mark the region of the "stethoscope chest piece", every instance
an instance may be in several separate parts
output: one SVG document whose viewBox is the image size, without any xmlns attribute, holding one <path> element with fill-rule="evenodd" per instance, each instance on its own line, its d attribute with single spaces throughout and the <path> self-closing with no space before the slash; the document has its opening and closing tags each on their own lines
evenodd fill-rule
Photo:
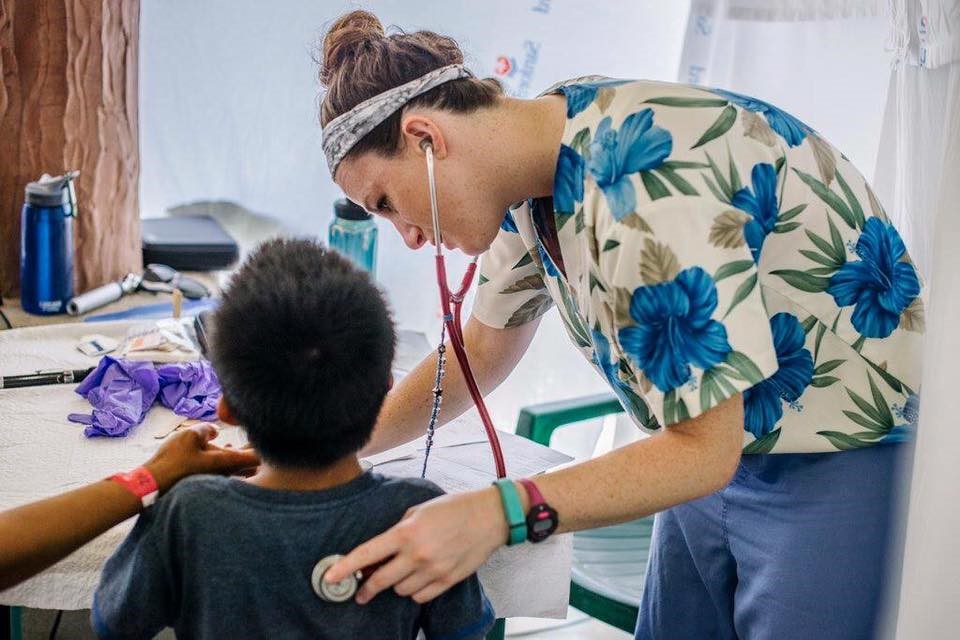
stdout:
<svg viewBox="0 0 960 640">
<path fill-rule="evenodd" d="M 314 567 L 311 578 L 312 587 L 317 596 L 325 601 L 337 603 L 346 601 L 352 598 L 358 589 L 359 581 L 355 575 L 351 575 L 343 580 L 336 583 L 328 583 L 323 580 L 324 573 L 344 556 L 335 554 L 326 556 L 319 561 Z"/>
</svg>

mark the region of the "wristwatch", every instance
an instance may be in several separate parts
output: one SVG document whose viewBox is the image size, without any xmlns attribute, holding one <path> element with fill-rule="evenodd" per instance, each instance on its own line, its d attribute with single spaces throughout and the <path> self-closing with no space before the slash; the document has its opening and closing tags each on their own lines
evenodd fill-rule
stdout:
<svg viewBox="0 0 960 640">
<path fill-rule="evenodd" d="M 559 520 L 556 510 L 548 505 L 534 482 L 528 479 L 518 479 L 527 491 L 531 506 L 526 516 L 527 532 L 527 538 L 530 542 L 535 543 L 543 541 L 555 532 L 558 526 Z"/>
<path fill-rule="evenodd" d="M 158 495 L 158 486 L 156 480 L 147 468 L 141 466 L 136 468 L 131 471 L 123 473 L 117 473 L 107 478 L 107 480 L 113 481 L 119 484 L 135 496 L 140 499 L 143 508 L 147 508 L 154 503 Z"/>
</svg>

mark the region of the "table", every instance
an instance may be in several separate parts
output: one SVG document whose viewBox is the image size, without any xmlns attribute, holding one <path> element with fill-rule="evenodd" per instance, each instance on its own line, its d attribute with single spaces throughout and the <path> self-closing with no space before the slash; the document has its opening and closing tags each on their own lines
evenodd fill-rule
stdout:
<svg viewBox="0 0 960 640">
<path fill-rule="evenodd" d="M 149 411 L 146 420 L 123 439 L 86 439 L 80 426 L 67 422 L 67 413 L 90 411 L 86 401 L 73 393 L 73 385 L 51 386 L 0 390 L 0 511 L 84 485 L 115 472 L 142 464 L 162 442 L 153 436 L 176 419 L 170 411 L 158 406 Z M 478 573 L 498 616 L 562 617 L 566 614 L 572 547 L 571 535 L 558 535 L 539 545 L 526 544 L 498 550 Z M 130 518 L 39 575 L 0 594 L 0 604 L 51 609 L 88 609 L 103 563 L 134 524 Z M 44 326 L 0 332 L 0 373 L 23 373 L 38 369 L 90 367 L 97 362 L 74 349 L 79 336 L 93 332 L 121 338 L 136 322 L 117 322 Z M 439 431 L 427 476 L 449 492 L 487 485 L 493 478 L 492 464 L 478 420 L 461 419 Z M 531 475 L 567 461 L 567 456 L 510 434 L 500 433 L 510 475 Z M 421 442 L 415 442 L 371 459 L 380 473 L 400 475 L 419 475 Z M 217 442 L 241 444 L 245 440 L 240 428 L 224 428 Z M 401 341 L 400 353 L 411 352 L 410 337 Z"/>
</svg>

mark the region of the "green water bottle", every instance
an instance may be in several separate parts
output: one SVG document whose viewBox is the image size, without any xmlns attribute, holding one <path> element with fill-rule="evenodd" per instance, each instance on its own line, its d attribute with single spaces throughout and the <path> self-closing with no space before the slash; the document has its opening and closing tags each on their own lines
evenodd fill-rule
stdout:
<svg viewBox="0 0 960 640">
<path fill-rule="evenodd" d="M 334 217 L 329 228 L 329 246 L 348 258 L 360 267 L 370 273 L 372 277 L 376 278 L 377 226 L 371 214 L 361 207 L 346 199 L 339 199 L 334 204 Z"/>
</svg>

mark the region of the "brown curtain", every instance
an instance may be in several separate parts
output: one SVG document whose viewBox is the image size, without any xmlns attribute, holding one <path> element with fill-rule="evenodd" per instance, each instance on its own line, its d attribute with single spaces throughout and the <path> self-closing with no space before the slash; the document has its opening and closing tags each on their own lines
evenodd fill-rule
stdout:
<svg viewBox="0 0 960 640">
<path fill-rule="evenodd" d="M 139 164 L 137 99 L 139 0 L 0 0 L 0 221 L 0 290 L 10 296 L 19 288 L 20 219 L 25 185 L 45 172 L 55 175 L 77 168 L 81 173 L 76 185 L 78 207 L 75 250 L 76 292 L 82 292 L 141 268 L 138 192 Z"/>
</svg>

